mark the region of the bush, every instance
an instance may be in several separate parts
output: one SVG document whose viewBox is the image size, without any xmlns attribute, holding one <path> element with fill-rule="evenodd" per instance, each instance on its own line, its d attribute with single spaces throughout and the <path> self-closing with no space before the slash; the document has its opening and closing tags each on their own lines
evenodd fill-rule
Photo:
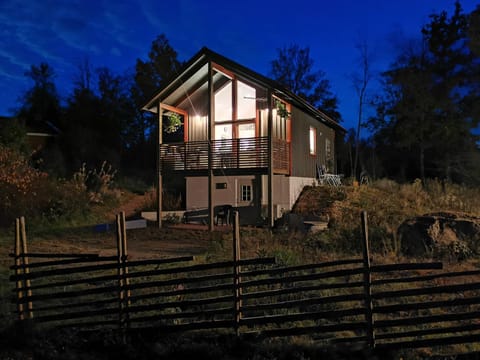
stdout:
<svg viewBox="0 0 480 360">
<path fill-rule="evenodd" d="M 111 188 L 115 172 L 105 162 L 100 169 L 87 170 L 85 165 L 69 180 L 52 178 L 46 173 L 34 168 L 23 154 L 17 150 L 0 145 L 0 226 L 8 226 L 12 224 L 15 218 L 22 216 L 28 217 L 30 222 L 57 222 L 61 220 L 71 220 L 78 216 L 84 218 L 90 211 L 90 205 L 102 203 L 115 197 L 115 193 Z"/>
<path fill-rule="evenodd" d="M 44 200 L 42 196 L 42 189 L 48 182 L 48 175 L 35 169 L 28 164 L 28 162 L 20 152 L 0 145 L 0 225 L 4 226 L 11 224 L 16 217 L 23 216 L 35 216 L 39 206 L 44 206 Z"/>
<path fill-rule="evenodd" d="M 112 190 L 113 180 L 116 172 L 105 160 L 98 171 L 96 168 L 88 170 L 85 163 L 82 166 L 73 176 L 73 181 L 77 187 L 83 188 L 89 194 L 89 200 L 91 203 L 100 204 L 102 203 L 113 194 Z"/>
</svg>

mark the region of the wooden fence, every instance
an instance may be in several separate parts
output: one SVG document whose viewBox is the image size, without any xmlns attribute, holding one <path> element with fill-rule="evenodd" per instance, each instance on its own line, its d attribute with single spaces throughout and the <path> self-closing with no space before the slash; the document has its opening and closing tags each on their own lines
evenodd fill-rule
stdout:
<svg viewBox="0 0 480 360">
<path fill-rule="evenodd" d="M 362 342 L 372 347 L 393 349 L 404 348 L 429 347 L 440 345 L 476 342 L 480 341 L 480 284 L 477 280 L 480 271 L 460 272 L 442 272 L 442 263 L 414 263 L 383 265 L 371 265 L 368 245 L 368 229 L 366 213 L 362 213 L 362 222 L 364 250 L 363 257 L 313 264 L 284 267 L 276 264 L 274 258 L 241 259 L 238 213 L 234 215 L 233 248 L 232 261 L 199 264 L 191 257 L 129 261 L 128 257 L 124 214 L 117 216 L 117 256 L 104 257 L 93 254 L 28 253 L 24 218 L 17 220 L 13 269 L 18 317 L 49 326 L 114 327 L 122 330 L 155 327 L 156 331 L 168 333 L 200 329 L 227 329 L 245 336 L 287 336 L 308 334 L 320 342 L 330 343 L 347 342 L 351 343 Z"/>
</svg>

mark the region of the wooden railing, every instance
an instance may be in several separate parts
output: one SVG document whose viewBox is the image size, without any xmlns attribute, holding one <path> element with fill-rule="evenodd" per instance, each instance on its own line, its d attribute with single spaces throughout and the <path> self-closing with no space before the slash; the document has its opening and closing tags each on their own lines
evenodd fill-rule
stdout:
<svg viewBox="0 0 480 360">
<path fill-rule="evenodd" d="M 212 170 L 227 169 L 265 169 L 265 173 L 268 166 L 268 137 L 257 137 L 253 138 L 231 139 L 205 141 L 195 141 L 183 143 L 160 144 L 160 164 L 162 168 L 167 167 L 177 171 L 196 170 L 207 170 L 209 165 L 208 151 L 210 147 L 212 154 L 212 162 L 211 166 Z M 290 144 L 283 140 L 277 139 L 272 140 L 273 152 L 273 168 L 275 173 L 288 174 L 290 165 Z"/>
</svg>

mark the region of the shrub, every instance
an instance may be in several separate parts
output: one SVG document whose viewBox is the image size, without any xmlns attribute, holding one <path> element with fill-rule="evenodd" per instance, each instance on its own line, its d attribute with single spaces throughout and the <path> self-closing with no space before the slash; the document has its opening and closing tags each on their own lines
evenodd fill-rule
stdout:
<svg viewBox="0 0 480 360">
<path fill-rule="evenodd" d="M 99 170 L 95 168 L 88 170 L 84 162 L 82 166 L 73 176 L 73 181 L 78 187 L 83 188 L 88 193 L 90 202 L 98 204 L 102 203 L 113 194 L 112 189 L 113 181 L 116 171 L 104 160 Z"/>
<path fill-rule="evenodd" d="M 41 191 L 43 186 L 48 183 L 48 174 L 37 170 L 30 166 L 24 156 L 19 152 L 13 149 L 0 145 L 0 225 L 9 225 L 16 217 L 23 216 L 34 216 L 39 205 L 44 205 Z"/>
</svg>

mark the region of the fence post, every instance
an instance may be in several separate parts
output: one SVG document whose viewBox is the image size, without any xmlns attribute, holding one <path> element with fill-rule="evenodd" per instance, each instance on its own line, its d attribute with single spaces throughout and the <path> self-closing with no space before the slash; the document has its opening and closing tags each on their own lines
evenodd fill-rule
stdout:
<svg viewBox="0 0 480 360">
<path fill-rule="evenodd" d="M 123 240 L 123 229 L 122 218 L 120 214 L 116 214 L 116 229 L 117 251 L 117 272 L 118 282 L 119 288 L 118 286 L 119 310 L 119 327 L 122 331 L 124 322 L 124 285 L 125 285 L 123 273 L 123 244 L 122 246 Z"/>
<path fill-rule="evenodd" d="M 368 228 L 367 211 L 362 211 L 361 215 L 362 229 L 363 251 L 364 279 L 365 305 L 365 313 L 367 325 L 367 337 L 369 346 L 373 349 L 375 346 L 375 337 L 373 315 L 373 307 L 371 289 L 371 275 L 370 256 L 369 247 Z"/>
<path fill-rule="evenodd" d="M 233 249 L 234 271 L 234 286 L 235 308 L 234 310 L 235 332 L 238 337 L 239 333 L 239 329 L 241 317 L 242 316 L 241 312 L 242 302 L 241 298 L 242 294 L 241 287 L 241 279 L 240 275 L 241 269 L 239 262 L 241 258 L 240 249 L 240 237 L 239 216 L 239 212 L 234 210 L 233 215 Z"/>
<path fill-rule="evenodd" d="M 20 236 L 21 238 L 20 231 L 20 219 L 16 218 L 15 222 L 16 226 L 15 237 L 15 244 L 14 248 L 15 256 L 15 274 L 17 277 L 16 285 L 17 295 L 17 308 L 19 320 L 24 320 L 24 306 L 22 301 L 23 295 L 23 290 L 21 290 L 23 287 L 23 280 L 19 280 L 18 277 L 21 273 L 20 267 L 21 265 L 21 253 Z"/>
<path fill-rule="evenodd" d="M 121 229 L 122 239 L 121 243 L 122 249 L 122 267 L 124 283 L 125 288 L 124 289 L 124 307 L 126 311 L 126 323 L 128 329 L 130 326 L 129 308 L 130 304 L 130 297 L 131 293 L 129 288 L 128 265 L 128 255 L 127 244 L 126 227 L 125 212 L 121 212 Z"/>
<path fill-rule="evenodd" d="M 20 219 L 20 232 L 22 253 L 23 271 L 26 276 L 24 284 L 26 289 L 26 294 L 29 299 L 32 297 L 31 282 L 28 277 L 29 271 L 29 263 L 27 247 L 27 242 L 25 222 L 25 218 L 22 216 Z M 33 304 L 31 300 L 28 300 L 27 305 L 27 317 L 32 320 L 33 317 Z"/>
</svg>

